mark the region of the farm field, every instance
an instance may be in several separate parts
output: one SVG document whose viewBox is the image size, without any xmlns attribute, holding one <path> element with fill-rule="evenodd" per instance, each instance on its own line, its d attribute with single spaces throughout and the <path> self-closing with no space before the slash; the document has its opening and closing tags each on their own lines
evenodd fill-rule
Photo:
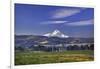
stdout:
<svg viewBox="0 0 100 69">
<path fill-rule="evenodd" d="M 89 61 L 93 61 L 94 59 L 94 55 L 93 50 L 73 50 L 75 51 L 70 51 L 56 52 L 47 52 L 37 51 L 23 52 L 15 52 L 15 65 L 23 65 L 36 64 L 40 64 L 55 63 L 61 63 L 74 62 Z"/>
</svg>

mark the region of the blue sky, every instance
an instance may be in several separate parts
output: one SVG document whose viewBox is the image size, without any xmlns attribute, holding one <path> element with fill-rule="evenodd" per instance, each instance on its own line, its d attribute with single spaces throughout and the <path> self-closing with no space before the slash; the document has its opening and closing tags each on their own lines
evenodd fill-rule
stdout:
<svg viewBox="0 0 100 69">
<path fill-rule="evenodd" d="M 43 35 L 49 32 L 51 32 L 55 30 L 56 29 L 60 30 L 62 32 L 71 37 L 93 37 L 94 35 L 94 10 L 93 8 L 77 7 L 73 7 L 65 6 L 67 7 L 61 6 L 52 6 L 42 5 L 20 4 L 15 4 L 15 34 L 20 35 Z"/>
</svg>

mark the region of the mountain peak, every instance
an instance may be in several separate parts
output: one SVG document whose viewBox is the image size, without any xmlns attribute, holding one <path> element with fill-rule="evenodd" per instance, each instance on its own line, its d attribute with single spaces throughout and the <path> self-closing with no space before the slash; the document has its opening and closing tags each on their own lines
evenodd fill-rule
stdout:
<svg viewBox="0 0 100 69">
<path fill-rule="evenodd" d="M 53 35 L 54 34 L 60 33 L 60 31 L 56 29 L 56 30 L 53 31 Z"/>
<path fill-rule="evenodd" d="M 58 37 L 62 38 L 66 38 L 70 37 L 62 33 L 58 30 L 57 29 L 55 30 L 54 31 L 50 33 L 44 34 L 44 36 L 51 37 Z"/>
</svg>

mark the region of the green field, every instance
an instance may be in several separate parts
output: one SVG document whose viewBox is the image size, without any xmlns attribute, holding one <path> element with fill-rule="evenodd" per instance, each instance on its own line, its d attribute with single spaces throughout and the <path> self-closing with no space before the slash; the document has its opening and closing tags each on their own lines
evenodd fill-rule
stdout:
<svg viewBox="0 0 100 69">
<path fill-rule="evenodd" d="M 88 61 L 93 61 L 94 60 L 93 51 L 89 50 L 85 50 L 83 51 L 72 51 L 58 52 L 33 52 L 35 51 L 27 52 L 16 52 L 15 55 L 15 65 L 22 65 L 35 64 L 39 64 L 54 63 L 58 63 L 69 62 L 73 62 Z"/>
</svg>

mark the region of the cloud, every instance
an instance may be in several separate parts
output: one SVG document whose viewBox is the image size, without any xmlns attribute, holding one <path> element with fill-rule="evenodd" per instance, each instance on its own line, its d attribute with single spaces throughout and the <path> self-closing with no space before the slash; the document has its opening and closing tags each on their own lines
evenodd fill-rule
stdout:
<svg viewBox="0 0 100 69">
<path fill-rule="evenodd" d="M 62 18 L 70 16 L 80 12 L 82 10 L 80 9 L 59 9 L 55 11 L 54 10 L 52 17 L 50 17 L 54 19 L 55 18 Z"/>
<path fill-rule="evenodd" d="M 56 24 L 62 24 L 68 26 L 85 26 L 94 24 L 94 20 L 93 19 L 87 20 L 86 20 L 74 22 L 69 22 L 68 24 L 68 21 L 45 21 L 40 24 L 45 24 L 45 25 L 49 24 L 53 25 L 54 24 L 58 25 Z"/>
<path fill-rule="evenodd" d="M 69 21 L 46 21 L 41 23 L 42 24 L 63 24 Z"/>
<path fill-rule="evenodd" d="M 93 19 L 89 20 L 80 21 L 76 22 L 68 23 L 65 25 L 72 26 L 84 26 L 91 25 L 95 22 L 94 21 Z"/>
</svg>

